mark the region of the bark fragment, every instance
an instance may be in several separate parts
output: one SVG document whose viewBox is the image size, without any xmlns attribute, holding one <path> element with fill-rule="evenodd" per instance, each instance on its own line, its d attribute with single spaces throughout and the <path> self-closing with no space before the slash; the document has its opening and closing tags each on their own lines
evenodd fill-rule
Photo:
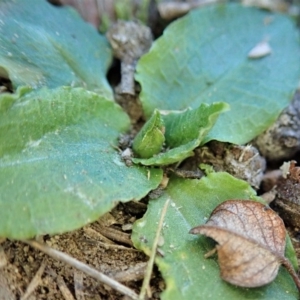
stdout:
<svg viewBox="0 0 300 300">
<path fill-rule="evenodd" d="M 291 160 L 289 171 L 286 175 L 281 177 L 278 181 L 276 189 L 277 194 L 275 199 L 273 203 L 275 207 L 279 212 L 284 221 L 289 225 L 299 228 L 300 226 L 300 167 L 295 166 L 296 162 Z"/>
<path fill-rule="evenodd" d="M 237 178 L 247 181 L 252 186 L 257 189 L 259 188 L 266 166 L 265 159 L 261 156 L 256 148 L 250 145 L 244 146 L 235 145 L 214 141 L 200 148 L 196 149 L 194 158 L 190 159 L 188 163 L 183 167 L 185 168 L 192 169 L 191 164 L 198 166 L 201 164 L 207 164 L 212 165 L 214 170 L 218 172 L 220 171 L 224 171 L 229 173 Z"/>
<path fill-rule="evenodd" d="M 294 96 L 294 98 L 290 105 L 283 111 L 275 123 L 268 129 L 254 140 L 253 143 L 259 150 L 262 155 L 268 160 L 273 161 L 277 161 L 285 159 L 291 159 L 296 152 L 300 150 L 300 91 L 297 91 Z"/>
</svg>

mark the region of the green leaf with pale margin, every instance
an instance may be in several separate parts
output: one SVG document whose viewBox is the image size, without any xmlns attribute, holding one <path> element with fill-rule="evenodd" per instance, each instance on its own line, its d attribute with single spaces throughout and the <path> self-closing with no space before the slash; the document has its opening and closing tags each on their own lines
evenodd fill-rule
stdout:
<svg viewBox="0 0 300 300">
<path fill-rule="evenodd" d="M 288 105 L 297 86 L 300 75 L 300 52 L 298 32 L 291 20 L 285 16 L 235 4 L 210 6 L 192 11 L 186 16 L 172 23 L 164 32 L 163 36 L 154 43 L 150 51 L 141 58 L 137 66 L 137 73 L 136 78 L 142 86 L 142 91 L 140 96 L 145 114 L 149 117 L 154 109 L 181 110 L 189 107 L 196 108 L 202 103 L 212 103 L 218 101 L 223 101 L 229 103 L 231 111 L 222 115 L 206 138 L 205 142 L 213 139 L 238 144 L 242 144 L 248 142 L 267 128 L 275 121 L 282 110 Z M 255 60 L 248 58 L 248 54 L 257 44 L 267 38 L 273 53 Z"/>
<path fill-rule="evenodd" d="M 159 248 L 163 256 L 156 256 L 156 262 L 166 283 L 166 290 L 161 294 L 161 299 L 174 300 L 191 299 L 195 300 L 210 299 L 228 299 L 232 300 L 249 299 L 272 299 L 276 300 L 287 299 L 298 299 L 299 294 L 291 277 L 285 269 L 281 267 L 278 275 L 272 283 L 263 287 L 250 289 L 237 287 L 227 283 L 220 278 L 219 269 L 216 257 L 207 259 L 203 256 L 216 245 L 210 238 L 189 235 L 190 229 L 206 222 L 214 208 L 225 200 L 232 199 L 245 199 L 260 200 L 255 194 L 254 190 L 244 181 L 236 179 L 227 173 L 212 173 L 200 180 L 195 180 L 172 177 L 163 196 L 150 202 L 145 216 L 134 224 L 132 237 L 135 247 L 142 250 L 148 255 L 150 254 L 162 208 L 167 198 L 171 199 L 164 222 L 162 233 L 164 244 Z M 293 261 L 295 254 L 291 252 L 292 245 L 288 242 L 286 254 L 288 258 Z"/>
<path fill-rule="evenodd" d="M 214 125 L 220 113 L 227 111 L 230 107 L 225 103 L 220 102 L 208 105 L 206 104 L 201 104 L 197 109 L 190 109 L 180 112 L 169 112 L 162 116 L 165 126 L 166 146 L 171 148 L 164 152 L 147 159 L 132 158 L 133 163 L 138 163 L 149 166 L 152 165 L 159 166 L 166 165 L 181 161 L 188 157 L 193 156 L 193 149 L 199 146 L 208 132 Z"/>
<path fill-rule="evenodd" d="M 165 137 L 166 135 L 166 144 L 170 147 L 175 147 L 186 144 L 193 140 L 197 139 L 200 143 L 215 124 L 220 114 L 229 110 L 229 104 L 222 102 L 217 102 L 209 105 L 203 103 L 195 109 L 188 109 L 184 111 L 180 112 L 171 112 L 163 116 L 164 121 L 166 130 Z"/>
<path fill-rule="evenodd" d="M 15 88 L 22 85 L 30 85 L 34 87 L 47 86 L 51 88 L 65 85 L 70 86 L 81 86 L 97 92 L 109 99 L 113 99 L 112 91 L 106 79 L 106 73 L 111 61 L 111 50 L 105 36 L 101 36 L 94 28 L 83 20 L 74 9 L 66 7 L 55 7 L 46 1 L 26 0 L 0 0 L 0 76 L 9 78 Z"/>
<path fill-rule="evenodd" d="M 156 154 L 157 154 L 161 151 L 163 144 L 165 140 L 164 132 L 165 128 L 164 127 L 164 123 L 159 111 L 155 110 L 150 118 L 144 125 L 135 138 L 133 142 L 133 149 L 135 153 L 139 156 L 143 158 L 149 158 Z"/>
<path fill-rule="evenodd" d="M 60 233 L 78 228 L 96 219 L 113 208 L 120 201 L 125 202 L 134 199 L 138 200 L 145 196 L 148 192 L 158 186 L 162 178 L 162 171 L 158 169 L 151 169 L 137 166 L 127 167 L 122 160 L 116 149 L 118 136 L 130 129 L 130 121 L 128 117 L 118 105 L 94 93 L 81 88 L 62 87 L 53 90 L 43 89 L 28 93 L 28 88 L 21 88 L 18 95 L 3 94 L 0 99 L 0 236 L 16 239 L 24 239 L 38 235 Z"/>
</svg>

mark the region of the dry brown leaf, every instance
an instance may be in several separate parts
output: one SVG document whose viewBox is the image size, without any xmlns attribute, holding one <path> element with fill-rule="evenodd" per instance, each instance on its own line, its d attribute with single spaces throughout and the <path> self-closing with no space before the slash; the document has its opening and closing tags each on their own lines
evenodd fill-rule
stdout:
<svg viewBox="0 0 300 300">
<path fill-rule="evenodd" d="M 269 283 L 275 279 L 281 264 L 287 265 L 284 255 L 286 236 L 286 232 L 284 224 L 281 218 L 272 210 L 269 207 L 257 202 L 245 200 L 228 200 L 215 208 L 206 224 L 191 229 L 190 233 L 195 234 L 202 234 L 212 238 L 217 241 L 219 245 L 217 247 L 219 263 L 221 271 L 221 277 L 226 281 L 239 286 L 248 287 L 258 287 Z"/>
</svg>

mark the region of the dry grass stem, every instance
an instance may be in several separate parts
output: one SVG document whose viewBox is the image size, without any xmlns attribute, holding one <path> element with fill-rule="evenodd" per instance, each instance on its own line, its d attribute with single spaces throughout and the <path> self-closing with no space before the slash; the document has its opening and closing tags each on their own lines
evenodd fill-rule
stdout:
<svg viewBox="0 0 300 300">
<path fill-rule="evenodd" d="M 47 246 L 36 241 L 30 240 L 23 241 L 23 242 L 45 253 L 51 257 L 55 259 L 63 262 L 79 270 L 101 282 L 109 286 L 122 294 L 127 296 L 135 300 L 139 299 L 137 294 L 129 288 L 110 278 L 104 274 L 93 268 L 62 252 Z"/>
<path fill-rule="evenodd" d="M 44 272 L 46 264 L 45 261 L 43 261 L 40 267 L 35 275 L 28 286 L 24 294 L 20 299 L 21 300 L 25 300 L 29 298 L 30 296 L 34 291 L 40 284 L 42 279 L 41 278 Z"/>
<path fill-rule="evenodd" d="M 170 201 L 169 197 L 166 201 L 164 206 L 162 210 L 158 225 L 155 238 L 152 246 L 151 253 L 146 270 L 145 275 L 142 286 L 139 296 L 139 300 L 144 300 L 146 295 L 147 290 L 149 289 L 149 285 L 153 268 L 155 256 L 157 251 L 158 244 L 160 239 L 162 227 L 163 227 L 163 223 L 167 210 Z"/>
</svg>

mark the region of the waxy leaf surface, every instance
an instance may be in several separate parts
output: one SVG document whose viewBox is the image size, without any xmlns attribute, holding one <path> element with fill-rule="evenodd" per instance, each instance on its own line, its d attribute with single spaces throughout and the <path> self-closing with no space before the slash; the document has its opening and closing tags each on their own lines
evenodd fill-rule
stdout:
<svg viewBox="0 0 300 300">
<path fill-rule="evenodd" d="M 140 96 L 145 114 L 149 117 L 154 109 L 175 110 L 181 110 L 189 107 L 196 108 L 202 103 L 211 103 L 219 101 L 223 101 L 229 104 L 231 109 L 228 113 L 221 115 L 213 129 L 209 133 L 204 141 L 217 140 L 239 144 L 248 142 L 270 126 L 289 103 L 297 86 L 300 75 L 300 51 L 298 31 L 291 20 L 283 15 L 248 7 L 244 7 L 238 4 L 221 4 L 194 10 L 184 17 L 179 19 L 166 28 L 162 36 L 153 45 L 149 52 L 142 57 L 137 66 L 137 73 L 136 78 L 142 86 L 142 92 Z M 272 50 L 271 54 L 255 59 L 249 58 L 248 53 L 259 43 L 267 39 Z"/>
<path fill-rule="evenodd" d="M 67 7 L 55 7 L 46 1 L 26 0 L 0 0 L 0 75 L 9 78 L 12 82 L 14 88 L 24 85 L 35 87 L 46 86 L 52 88 L 60 86 L 80 86 L 97 92 L 108 99 L 113 99 L 112 91 L 106 79 L 106 72 L 111 60 L 111 50 L 105 37 L 100 35 L 92 26 L 83 21 L 76 11 Z"/>
<path fill-rule="evenodd" d="M 64 87 L 52 90 L 44 89 L 33 92 L 29 92 L 27 88 L 20 89 L 18 95 L 3 94 L 0 99 L 0 236 L 16 239 L 24 239 L 38 235 L 59 233 L 75 229 L 95 220 L 101 215 L 109 211 L 120 201 L 138 200 L 145 196 L 148 192 L 158 186 L 162 177 L 162 171 L 158 169 L 149 169 L 137 166 L 127 167 L 116 149 L 118 136 L 128 130 L 130 126 L 129 118 L 118 105 L 82 88 L 72 88 Z"/>
</svg>

